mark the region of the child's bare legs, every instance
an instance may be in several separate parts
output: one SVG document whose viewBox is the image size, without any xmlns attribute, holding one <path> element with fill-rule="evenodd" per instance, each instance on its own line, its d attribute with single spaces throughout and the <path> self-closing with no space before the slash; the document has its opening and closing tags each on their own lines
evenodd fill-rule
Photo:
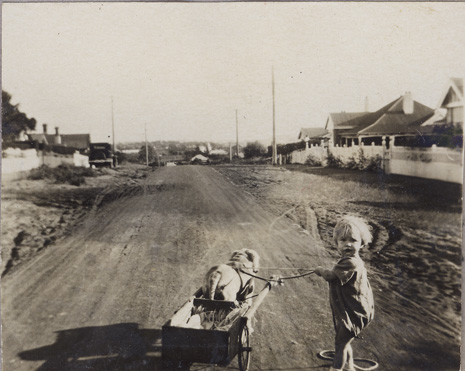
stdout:
<svg viewBox="0 0 465 371">
<path fill-rule="evenodd" d="M 347 346 L 347 356 L 346 365 L 344 369 L 347 370 L 355 370 L 354 363 L 353 352 L 351 344 L 350 344 L 353 339 L 354 338 L 352 338 Z"/>
<path fill-rule="evenodd" d="M 336 333 L 335 346 L 335 354 L 332 367 L 335 369 L 341 369 L 345 366 L 344 370 L 353 370 L 354 368 L 353 352 L 352 350 L 351 343 L 354 338 L 354 334 L 347 330 L 344 326 L 340 326 Z"/>
</svg>

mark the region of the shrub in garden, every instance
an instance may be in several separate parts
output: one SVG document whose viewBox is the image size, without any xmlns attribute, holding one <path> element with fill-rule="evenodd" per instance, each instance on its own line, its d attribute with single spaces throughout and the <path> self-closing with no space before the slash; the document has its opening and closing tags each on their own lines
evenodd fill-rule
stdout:
<svg viewBox="0 0 465 371">
<path fill-rule="evenodd" d="M 243 149 L 245 159 L 249 159 L 255 157 L 264 156 L 266 153 L 266 149 L 264 145 L 257 141 L 253 142 L 248 142 L 246 146 Z"/>
<path fill-rule="evenodd" d="M 96 175 L 90 168 L 78 167 L 71 165 L 63 164 L 51 169 L 48 165 L 43 165 L 38 168 L 31 170 L 27 179 L 36 180 L 42 179 L 51 180 L 57 183 L 66 183 L 78 186 L 85 183 L 85 177 L 94 176 Z"/>
<path fill-rule="evenodd" d="M 309 154 L 305 162 L 306 165 L 313 166 L 322 166 L 321 160 L 314 155 L 313 154 Z"/>
<path fill-rule="evenodd" d="M 368 171 L 372 171 L 376 172 L 382 170 L 382 156 L 378 155 L 377 155 L 374 157 L 369 158 L 368 162 L 363 170 Z"/>
<path fill-rule="evenodd" d="M 362 148 L 360 148 L 358 153 L 356 156 L 350 157 L 346 163 L 343 163 L 341 159 L 335 156 L 331 153 L 328 154 L 328 166 L 333 167 L 349 169 L 353 170 L 372 171 L 378 171 L 382 169 L 382 156 L 378 155 L 374 157 L 367 157 L 364 152 Z"/>
<path fill-rule="evenodd" d="M 360 148 L 358 154 L 357 158 L 351 157 L 345 167 L 349 169 L 354 169 L 366 171 L 377 171 L 381 169 L 382 165 L 382 158 L 379 154 L 374 157 L 367 157 L 364 152 L 362 148 Z"/>
<path fill-rule="evenodd" d="M 343 163 L 341 159 L 330 152 L 329 151 L 327 158 L 327 165 L 328 167 L 339 168 L 343 167 Z"/>
<path fill-rule="evenodd" d="M 345 163 L 344 168 L 351 169 L 358 169 L 359 167 L 358 159 L 357 161 L 355 158 L 356 157 L 349 157 L 349 158 L 348 162 Z"/>
</svg>

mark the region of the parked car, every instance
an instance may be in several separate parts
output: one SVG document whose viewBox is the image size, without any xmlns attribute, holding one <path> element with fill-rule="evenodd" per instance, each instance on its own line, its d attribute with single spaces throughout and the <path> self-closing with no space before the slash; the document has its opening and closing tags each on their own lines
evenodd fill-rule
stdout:
<svg viewBox="0 0 465 371">
<path fill-rule="evenodd" d="M 108 167 L 112 168 L 112 167 L 116 166 L 116 158 L 113 153 L 111 144 L 107 143 L 90 143 L 89 166 L 102 167 Z"/>
</svg>

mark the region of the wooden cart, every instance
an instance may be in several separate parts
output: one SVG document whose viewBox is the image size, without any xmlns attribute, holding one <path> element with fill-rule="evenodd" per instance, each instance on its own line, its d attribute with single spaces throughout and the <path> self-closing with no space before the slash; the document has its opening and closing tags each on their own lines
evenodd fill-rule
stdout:
<svg viewBox="0 0 465 371">
<path fill-rule="evenodd" d="M 174 315 L 162 328 L 162 356 L 164 364 L 167 369 L 187 369 L 194 363 L 212 364 L 226 366 L 237 356 L 240 370 L 247 371 L 249 367 L 251 350 L 249 324 L 259 306 L 274 284 L 270 280 L 253 302 L 242 310 L 240 315 L 235 318 L 226 329 L 213 329 L 191 328 L 177 325 L 185 322 L 186 318 L 190 316 L 194 309 L 201 306 L 207 310 L 229 312 L 237 308 L 234 302 L 205 299 L 201 298 L 201 290 L 197 291 Z"/>
</svg>

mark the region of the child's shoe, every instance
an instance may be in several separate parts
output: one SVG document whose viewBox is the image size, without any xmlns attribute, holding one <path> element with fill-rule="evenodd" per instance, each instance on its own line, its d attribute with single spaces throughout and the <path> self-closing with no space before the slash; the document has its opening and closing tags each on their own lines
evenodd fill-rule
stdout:
<svg viewBox="0 0 465 371">
<path fill-rule="evenodd" d="M 344 371 L 342 369 L 338 369 L 334 368 L 331 366 L 329 370 L 330 371 Z"/>
</svg>

